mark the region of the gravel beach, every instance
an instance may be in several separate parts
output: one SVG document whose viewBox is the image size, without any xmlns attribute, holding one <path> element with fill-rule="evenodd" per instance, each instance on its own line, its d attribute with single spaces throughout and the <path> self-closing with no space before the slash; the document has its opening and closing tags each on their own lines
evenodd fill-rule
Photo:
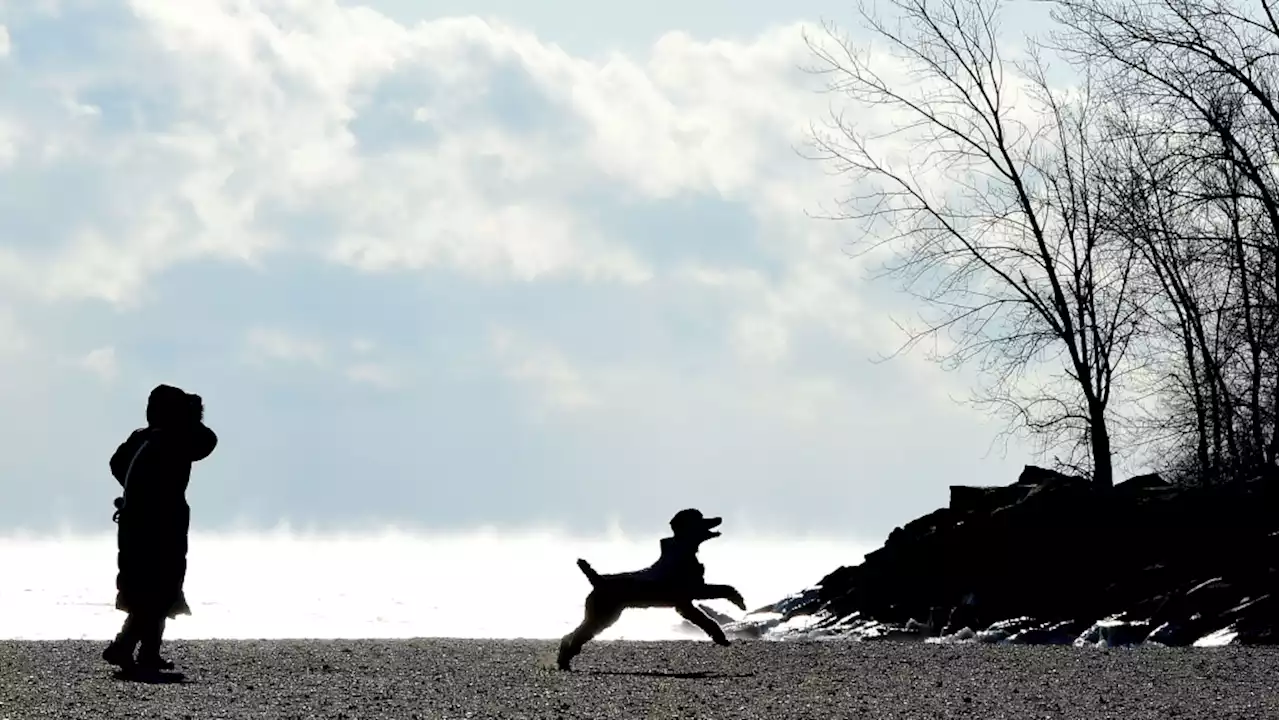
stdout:
<svg viewBox="0 0 1280 720">
<path fill-rule="evenodd" d="M 723 649 L 706 642 L 603 642 L 589 645 L 569 673 L 555 671 L 552 641 L 491 641 L 426 639 L 385 641 L 173 641 L 165 649 L 184 677 L 181 682 L 149 683 L 118 680 L 99 657 L 102 642 L 0 642 L 0 720 L 106 718 L 594 718 L 765 718 L 769 720 L 838 718 L 1113 719 L 1263 720 L 1277 717 L 1277 649 L 1259 648 L 1102 650 L 1062 647 L 952 646 L 882 642 L 741 642 Z"/>
</svg>

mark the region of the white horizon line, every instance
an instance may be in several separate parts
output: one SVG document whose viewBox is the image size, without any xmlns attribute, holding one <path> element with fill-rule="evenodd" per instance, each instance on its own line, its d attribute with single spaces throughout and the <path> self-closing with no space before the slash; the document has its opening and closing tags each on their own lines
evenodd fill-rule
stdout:
<svg viewBox="0 0 1280 720">
<path fill-rule="evenodd" d="M 376 527 L 315 529 L 283 521 L 269 528 L 224 527 L 220 528 L 193 527 L 189 533 L 191 538 L 203 541 L 311 541 L 315 542 L 393 540 L 428 542 L 489 541 L 570 541 L 600 543 L 655 541 L 667 534 L 664 527 L 655 532 L 626 532 L 615 522 L 604 532 L 585 533 L 554 525 L 529 525 L 506 527 L 490 524 L 448 529 L 415 527 L 391 523 Z M 883 543 L 883 539 L 872 541 L 857 536 L 828 533 L 796 533 L 743 529 L 725 533 L 716 547 L 726 544 L 767 544 L 851 546 L 873 549 Z M 0 531 L 0 544 L 92 541 L 115 538 L 115 526 L 98 530 L 66 527 L 40 531 L 18 528 Z"/>
</svg>

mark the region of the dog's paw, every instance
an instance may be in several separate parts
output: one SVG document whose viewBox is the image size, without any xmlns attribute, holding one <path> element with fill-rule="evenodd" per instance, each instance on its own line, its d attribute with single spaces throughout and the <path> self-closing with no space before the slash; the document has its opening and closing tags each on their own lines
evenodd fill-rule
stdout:
<svg viewBox="0 0 1280 720">
<path fill-rule="evenodd" d="M 747 609 L 744 599 L 738 591 L 734 591 L 731 596 L 727 598 L 729 601 L 745 613 Z"/>
</svg>

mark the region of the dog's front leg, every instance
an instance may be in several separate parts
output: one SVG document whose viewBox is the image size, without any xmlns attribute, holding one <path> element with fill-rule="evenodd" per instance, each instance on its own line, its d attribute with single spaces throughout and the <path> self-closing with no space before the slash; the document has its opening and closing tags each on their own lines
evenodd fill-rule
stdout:
<svg viewBox="0 0 1280 720">
<path fill-rule="evenodd" d="M 729 601 L 743 611 L 746 611 L 745 601 L 741 594 L 733 587 L 729 585 L 717 584 L 708 584 L 703 587 L 702 591 L 698 593 L 695 599 L 724 599 Z"/>
<path fill-rule="evenodd" d="M 731 644 L 717 622 L 692 604 L 692 600 L 675 604 L 674 608 L 681 616 L 701 629 L 719 645 L 726 646 Z"/>
</svg>

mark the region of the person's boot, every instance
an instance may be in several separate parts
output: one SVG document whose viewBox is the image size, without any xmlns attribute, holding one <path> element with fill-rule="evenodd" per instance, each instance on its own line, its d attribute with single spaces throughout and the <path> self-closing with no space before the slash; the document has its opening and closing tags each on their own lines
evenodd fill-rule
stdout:
<svg viewBox="0 0 1280 720">
<path fill-rule="evenodd" d="M 142 639 L 136 663 L 139 668 L 147 670 L 170 670 L 175 667 L 174 663 L 162 658 L 160 652 L 165 621 L 162 619 L 148 624 L 146 633 Z"/>
<path fill-rule="evenodd" d="M 136 661 L 137 668 L 154 671 L 161 670 L 172 670 L 175 666 L 173 662 L 164 659 L 160 654 L 160 642 L 148 640 L 144 641 L 140 647 Z"/>
<path fill-rule="evenodd" d="M 176 666 L 173 662 L 163 659 L 157 650 L 153 652 L 140 653 L 136 661 L 136 666 L 141 669 L 154 671 L 165 670 L 172 670 Z"/>
<path fill-rule="evenodd" d="M 136 618 L 131 614 L 126 617 L 121 629 L 114 639 L 103 651 L 102 658 L 108 663 L 127 670 L 134 665 L 134 652 L 138 643 L 137 627 Z"/>
<path fill-rule="evenodd" d="M 134 666 L 135 662 L 133 654 L 133 642 L 119 634 L 103 651 L 102 656 L 105 661 L 122 669 L 128 669 Z"/>
</svg>

